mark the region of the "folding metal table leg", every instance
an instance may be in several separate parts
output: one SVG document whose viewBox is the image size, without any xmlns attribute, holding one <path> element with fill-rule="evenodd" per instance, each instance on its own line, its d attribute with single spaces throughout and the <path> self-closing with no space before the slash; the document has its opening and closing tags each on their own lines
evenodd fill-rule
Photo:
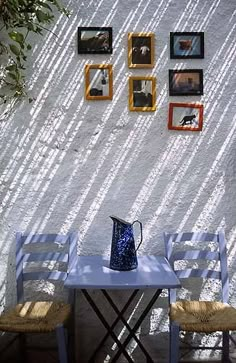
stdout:
<svg viewBox="0 0 236 363">
<path fill-rule="evenodd" d="M 113 308 L 117 315 L 117 318 L 122 321 L 122 322 L 126 327 L 128 330 L 131 335 L 132 333 L 132 337 L 136 342 L 146 357 L 147 359 L 147 361 L 152 362 L 152 359 L 147 351 L 141 342 L 136 335 L 135 332 L 132 331 L 132 329 L 124 317 L 122 312 L 120 311 L 119 310 L 110 296 L 107 292 L 106 290 L 102 290 L 102 292 L 110 304 Z"/>
<path fill-rule="evenodd" d="M 137 289 L 132 293 L 124 306 L 120 312 L 119 310 L 119 316 L 117 313 L 117 316 L 113 323 L 111 324 L 110 329 L 114 331 L 114 329 L 117 324 L 121 319 L 120 316 L 124 316 L 123 315 L 126 311 L 130 305 L 134 298 L 137 294 L 139 290 Z M 105 342 L 111 333 L 107 332 L 95 350 L 89 361 L 89 362 L 93 362 L 93 360 L 98 352 Z M 106 290 L 101 290 L 104 291 Z"/>
<path fill-rule="evenodd" d="M 122 344 L 122 349 L 119 349 L 115 355 L 112 359 L 111 362 L 116 362 L 120 356 L 124 349 L 130 341 L 134 335 L 134 334 L 140 326 L 150 310 L 153 305 L 154 304 L 161 293 L 162 291 L 162 289 L 158 289 L 155 293 L 152 298 L 143 311 L 136 323 L 132 329 L 132 330 L 125 340 Z"/>
<path fill-rule="evenodd" d="M 121 342 L 119 340 L 112 329 L 111 328 L 97 306 L 94 302 L 87 291 L 88 290 L 82 289 L 82 292 L 89 303 L 100 320 L 103 324 L 106 329 L 113 339 L 117 344 L 119 348 L 120 354 L 123 353 L 129 363 L 134 363 L 132 359 L 127 352 L 125 348 Z"/>
</svg>

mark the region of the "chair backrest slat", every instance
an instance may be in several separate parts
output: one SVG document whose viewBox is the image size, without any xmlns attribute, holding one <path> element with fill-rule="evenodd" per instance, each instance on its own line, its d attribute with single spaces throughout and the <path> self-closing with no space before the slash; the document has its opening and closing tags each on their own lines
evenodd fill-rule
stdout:
<svg viewBox="0 0 236 363">
<path fill-rule="evenodd" d="M 23 258 L 23 262 L 29 262 L 46 261 L 51 261 L 64 262 L 68 262 L 68 253 L 52 252 L 47 252 L 43 253 L 29 253 L 25 254 Z"/>
<path fill-rule="evenodd" d="M 16 270 L 17 292 L 17 298 L 18 302 L 24 302 L 24 281 L 35 280 L 54 280 L 65 281 L 69 271 L 76 262 L 77 260 L 77 251 L 78 233 L 74 232 L 68 233 L 66 235 L 48 234 L 36 234 L 22 235 L 19 231 L 16 235 Z"/>
<path fill-rule="evenodd" d="M 22 235 L 22 243 L 26 245 L 26 244 L 37 243 L 53 243 L 64 244 L 68 242 L 68 237 L 69 239 L 68 233 L 67 235 L 49 234 L 30 234 L 26 235 Z"/>
<path fill-rule="evenodd" d="M 166 256 L 175 272 L 177 276 L 181 279 L 192 277 L 208 278 L 221 280 L 222 290 L 222 301 L 226 303 L 229 297 L 229 281 L 227 263 L 227 258 L 226 243 L 224 233 L 223 231 L 216 233 L 196 232 L 170 233 L 164 233 L 165 252 Z M 202 266 L 188 268 L 188 262 L 195 260 L 206 260 L 211 263 L 211 268 L 198 268 Z M 171 303 L 176 301 L 176 289 L 169 290 L 169 302 Z M 204 241 L 204 249 L 198 250 L 196 248 L 199 242 L 201 245 Z M 216 245 L 217 251 L 210 251 L 210 245 Z M 180 243 L 183 243 L 185 247 L 185 251 L 179 251 L 181 247 Z M 174 246 L 177 246 L 178 251 L 174 251 Z M 180 261 L 189 261 L 183 263 Z M 213 265 L 215 269 L 212 269 Z"/>
<path fill-rule="evenodd" d="M 221 279 L 221 272 L 213 270 L 203 269 L 192 269 L 188 268 L 190 269 L 179 270 L 175 270 L 175 272 L 178 277 L 179 278 L 183 278 L 196 277 L 218 279 L 218 280 Z"/>
<path fill-rule="evenodd" d="M 166 234 L 167 238 L 171 238 L 172 242 L 180 242 L 193 241 L 210 242 L 210 241 L 214 242 L 218 242 L 218 235 L 214 233 L 198 232 L 182 232 L 184 233 L 180 233 Z"/>
<path fill-rule="evenodd" d="M 67 277 L 67 272 L 58 271 L 54 271 L 50 272 L 49 271 L 45 272 L 41 271 L 43 272 L 27 272 L 23 274 L 23 281 L 36 280 L 59 280 L 64 281 Z"/>
<path fill-rule="evenodd" d="M 215 261 L 220 260 L 220 253 L 218 252 L 212 251 L 196 250 L 193 250 L 189 251 L 180 251 L 173 254 L 173 258 L 175 261 L 180 260 L 194 260 L 196 259 L 217 260 Z"/>
</svg>

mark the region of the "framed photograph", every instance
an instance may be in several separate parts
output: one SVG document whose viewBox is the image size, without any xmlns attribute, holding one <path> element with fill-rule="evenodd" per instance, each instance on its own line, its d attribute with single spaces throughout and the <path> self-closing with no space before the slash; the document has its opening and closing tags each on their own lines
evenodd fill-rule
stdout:
<svg viewBox="0 0 236 363">
<path fill-rule="evenodd" d="M 112 52 L 112 28 L 110 27 L 79 27 L 78 30 L 78 53 L 81 54 L 111 54 Z"/>
<path fill-rule="evenodd" d="M 156 78 L 154 77 L 130 77 L 129 80 L 129 107 L 130 111 L 155 111 L 156 109 Z"/>
<path fill-rule="evenodd" d="M 175 59 L 181 59 L 185 58 L 194 59 L 204 58 L 204 33 L 202 32 L 171 32 L 170 35 L 170 58 Z"/>
<path fill-rule="evenodd" d="M 128 64 L 129 68 L 152 68 L 154 65 L 154 33 L 128 33 Z"/>
<path fill-rule="evenodd" d="M 171 96 L 196 95 L 203 95 L 203 70 L 201 69 L 187 69 L 183 70 L 169 70 L 169 95 Z"/>
<path fill-rule="evenodd" d="M 94 64 L 92 65 L 85 65 L 85 98 L 88 100 L 111 100 L 113 96 L 113 90 L 112 85 L 113 79 L 112 65 L 108 65 L 102 64 L 98 65 Z"/>
<path fill-rule="evenodd" d="M 170 103 L 169 106 L 168 129 L 176 130 L 189 131 L 201 131 L 203 123 L 203 105 L 195 103 Z"/>
</svg>

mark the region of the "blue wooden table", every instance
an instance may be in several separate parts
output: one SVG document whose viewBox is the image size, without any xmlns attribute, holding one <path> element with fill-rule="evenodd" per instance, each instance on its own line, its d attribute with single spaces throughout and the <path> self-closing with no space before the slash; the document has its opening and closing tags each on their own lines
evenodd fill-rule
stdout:
<svg viewBox="0 0 236 363">
<path fill-rule="evenodd" d="M 180 282 L 176 276 L 168 262 L 164 256 L 145 255 L 147 256 L 138 256 L 138 268 L 131 271 L 116 271 L 109 268 L 109 258 L 101 256 L 78 256 L 78 259 L 65 282 L 66 287 L 72 289 L 80 289 L 87 300 L 108 332 L 98 345 L 88 362 L 94 362 L 96 354 L 100 349 L 109 335 L 117 342 L 118 349 L 111 361 L 116 362 L 122 353 L 130 363 L 134 361 L 125 349 L 131 339 L 135 340 L 144 354 L 147 362 L 154 362 L 145 348 L 135 333 L 147 315 L 159 296 L 163 289 L 180 288 Z M 155 289 L 155 293 L 151 299 L 147 304 L 133 327 L 129 325 L 124 316 L 125 311 L 127 310 L 139 290 L 145 289 Z M 102 291 L 104 297 L 109 303 L 117 315 L 115 321 L 110 325 L 106 318 L 92 298 L 88 290 L 93 290 L 98 289 Z M 111 289 L 127 289 L 132 291 L 128 300 L 121 310 L 118 309 L 115 302 L 106 291 Z M 114 329 L 119 321 L 122 321 L 129 333 L 122 343 L 116 335 Z"/>
</svg>

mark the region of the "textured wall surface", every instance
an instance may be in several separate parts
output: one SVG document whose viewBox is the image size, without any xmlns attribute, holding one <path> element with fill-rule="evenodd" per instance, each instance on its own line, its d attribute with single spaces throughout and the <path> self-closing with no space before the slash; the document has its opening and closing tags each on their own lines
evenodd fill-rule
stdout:
<svg viewBox="0 0 236 363">
<path fill-rule="evenodd" d="M 73 13 L 69 18 L 60 17 L 52 30 L 59 35 L 57 39 L 50 32 L 42 39 L 37 38 L 31 59 L 28 64 L 28 78 L 31 95 L 37 98 L 32 104 L 22 103 L 8 118 L 1 121 L 0 183 L 0 248 L 1 252 L 0 277 L 0 308 L 11 305 L 15 300 L 14 267 L 14 236 L 16 231 L 65 232 L 69 230 L 80 230 L 79 254 L 109 254 L 111 241 L 112 225 L 109 215 L 114 214 L 129 221 L 141 219 L 144 229 L 144 241 L 140 249 L 140 254 L 164 254 L 162 231 L 189 230 L 203 230 L 213 231 L 224 227 L 227 236 L 231 282 L 231 302 L 236 305 L 234 290 L 236 281 L 235 266 L 235 249 L 236 145 L 235 141 L 236 117 L 236 77 L 235 72 L 236 50 L 236 0 L 88 0 L 80 1 L 72 0 L 66 3 Z M 92 63 L 96 64 L 105 63 L 113 64 L 114 79 L 113 86 L 114 95 L 112 101 L 86 101 L 84 97 L 84 66 Z M 162 297 L 150 313 L 139 333 L 155 355 L 160 354 L 166 362 L 167 350 L 167 336 L 166 296 Z M 130 112 L 128 108 L 128 77 L 132 75 L 154 75 L 157 79 L 157 110 L 153 112 Z M 184 102 L 201 101 L 204 105 L 204 116 L 202 132 L 173 131 L 167 129 L 168 107 L 169 102 Z M 113 55 L 77 55 L 77 26 L 113 26 Z M 127 63 L 127 33 L 132 32 L 150 31 L 155 33 L 155 63 L 153 69 L 129 70 Z M 174 60 L 169 58 L 169 35 L 170 31 L 205 31 L 205 58 L 198 60 Z M 204 73 L 204 96 L 168 97 L 168 70 L 177 67 L 186 68 L 201 68 Z M 87 354 L 103 330 L 78 292 L 77 315 L 80 329 L 78 333 L 81 361 L 86 362 Z M 108 362 L 113 344 L 109 340 L 107 346 L 108 355 L 102 354 L 99 362 Z M 143 362 L 144 358 L 139 351 L 134 349 L 135 362 Z M 118 303 L 122 303 L 126 294 L 120 291 L 116 296 Z M 141 295 L 137 303 L 138 308 L 144 304 L 148 297 Z M 96 301 L 101 302 L 99 293 L 93 292 Z M 213 295 L 215 291 L 206 289 L 206 295 Z M 137 312 L 132 317 L 137 320 Z"/>
</svg>

